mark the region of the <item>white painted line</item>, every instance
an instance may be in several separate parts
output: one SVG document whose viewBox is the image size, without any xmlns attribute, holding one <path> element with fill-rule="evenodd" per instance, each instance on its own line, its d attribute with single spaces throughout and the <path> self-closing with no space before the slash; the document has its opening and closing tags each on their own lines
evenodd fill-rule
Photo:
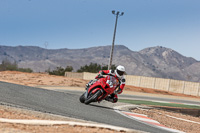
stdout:
<svg viewBox="0 0 200 133">
<path fill-rule="evenodd" d="M 123 108 L 129 107 L 127 108 L 133 107 L 137 107 L 137 105 L 130 104 L 126 104 L 126 105 L 115 106 L 114 109 L 119 110 Z"/>
<path fill-rule="evenodd" d="M 193 123 L 198 124 L 200 124 L 200 122 L 193 121 L 181 118 L 180 118 L 173 116 L 167 115 L 160 113 L 161 114 L 166 116 L 172 118 L 184 121 Z M 145 110 L 147 109 L 138 108 L 137 109 Z"/>
<path fill-rule="evenodd" d="M 84 123 L 80 122 L 66 121 L 62 121 L 46 120 L 32 120 L 16 119 L 10 119 L 0 118 L 0 122 L 5 123 L 15 123 L 19 124 L 34 125 L 67 125 L 65 124 L 69 125 L 73 125 L 72 126 L 76 125 L 90 127 L 94 127 L 107 129 L 111 129 L 117 131 L 135 132 L 137 131 L 135 130 L 129 129 L 121 127 L 113 126 L 112 125 L 98 124 Z M 139 132 L 138 130 L 137 132 Z"/>
<path fill-rule="evenodd" d="M 132 117 L 139 120 L 147 122 L 155 123 L 159 123 L 159 122 L 152 119 L 147 119 L 138 117 L 130 116 Z"/>
<path fill-rule="evenodd" d="M 189 120 L 176 117 L 168 115 L 166 115 L 166 116 L 176 119 L 189 122 L 197 124 L 200 124 L 200 122 L 197 122 Z"/>
<path fill-rule="evenodd" d="M 170 131 L 176 133 L 186 133 L 175 129 L 174 129 L 166 127 L 159 127 L 168 131 Z"/>
</svg>

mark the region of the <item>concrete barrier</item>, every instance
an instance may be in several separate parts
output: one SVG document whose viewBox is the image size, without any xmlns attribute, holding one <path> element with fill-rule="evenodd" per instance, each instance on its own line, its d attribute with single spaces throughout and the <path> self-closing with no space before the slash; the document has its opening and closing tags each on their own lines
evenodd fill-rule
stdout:
<svg viewBox="0 0 200 133">
<path fill-rule="evenodd" d="M 91 80 L 95 78 L 98 74 L 99 73 L 95 73 L 83 72 L 83 79 L 87 80 Z"/>
<path fill-rule="evenodd" d="M 200 96 L 198 93 L 199 93 L 198 90 L 199 92 L 200 83 L 189 82 L 185 82 L 185 84 L 184 88 L 183 93 L 189 95 L 194 95 L 198 96 L 199 95 Z"/>
<path fill-rule="evenodd" d="M 125 75 L 126 81 L 126 85 L 140 86 L 141 78 L 141 76 L 127 75 Z"/>
<path fill-rule="evenodd" d="M 149 77 L 143 77 L 142 75 L 139 87 L 150 88 L 154 89 L 155 87 L 155 78 Z"/>
<path fill-rule="evenodd" d="M 83 77 L 83 73 L 71 72 L 65 72 L 65 76 L 67 77 L 74 78 L 85 79 Z"/>
<path fill-rule="evenodd" d="M 169 90 L 170 80 L 171 79 L 167 79 L 157 78 L 155 80 L 155 85 L 154 89 L 162 90 L 167 91 Z"/>
<path fill-rule="evenodd" d="M 171 92 L 184 94 L 196 96 L 200 96 L 200 83 L 196 82 L 190 82 L 177 80 L 169 79 L 157 78 L 153 77 L 149 77 L 130 75 L 125 75 L 126 81 L 126 85 L 131 85 L 139 87 L 148 88 L 167 91 L 170 92 Z M 65 76 L 73 78 L 79 78 L 87 80 L 91 80 L 95 78 L 98 74 L 99 73 L 91 73 L 87 72 L 81 73 L 70 72 L 67 72 L 66 71 Z"/>
</svg>

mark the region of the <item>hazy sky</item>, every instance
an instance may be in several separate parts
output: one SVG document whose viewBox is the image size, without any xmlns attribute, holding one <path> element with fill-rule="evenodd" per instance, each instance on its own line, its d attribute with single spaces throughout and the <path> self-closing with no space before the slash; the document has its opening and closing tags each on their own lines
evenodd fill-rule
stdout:
<svg viewBox="0 0 200 133">
<path fill-rule="evenodd" d="M 72 49 L 111 45 L 112 41 L 115 21 L 115 16 L 110 12 L 113 10 L 124 12 L 123 16 L 119 17 L 115 44 L 119 44 L 127 46 L 130 49 L 134 51 L 138 51 L 148 47 L 161 46 L 173 49 L 183 55 L 188 57 L 192 57 L 200 61 L 200 0 L 0 0 L 0 45 L 13 46 L 23 45 L 24 46 L 39 46 L 45 48 L 45 43 L 48 44 L 47 48 L 52 49 L 67 48 Z"/>
</svg>

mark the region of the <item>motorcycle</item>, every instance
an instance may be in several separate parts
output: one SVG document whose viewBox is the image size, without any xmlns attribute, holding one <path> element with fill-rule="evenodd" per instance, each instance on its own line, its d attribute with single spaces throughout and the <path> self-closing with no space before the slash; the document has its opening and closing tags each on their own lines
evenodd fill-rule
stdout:
<svg viewBox="0 0 200 133">
<path fill-rule="evenodd" d="M 113 93 L 115 93 L 116 88 L 119 86 L 119 81 L 116 77 L 112 75 L 109 75 L 105 77 L 99 77 L 96 82 L 87 88 L 86 87 L 86 92 L 85 92 L 81 95 L 79 99 L 81 103 L 90 104 L 92 102 L 101 102 L 103 100 L 109 95 Z"/>
</svg>

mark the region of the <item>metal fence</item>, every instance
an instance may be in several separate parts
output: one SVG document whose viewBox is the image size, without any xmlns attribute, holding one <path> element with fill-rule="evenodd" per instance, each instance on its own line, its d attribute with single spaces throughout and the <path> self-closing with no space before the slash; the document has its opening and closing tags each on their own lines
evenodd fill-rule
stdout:
<svg viewBox="0 0 200 133">
<path fill-rule="evenodd" d="M 126 81 L 126 85 L 130 85 L 140 87 L 149 88 L 153 89 L 162 90 L 170 92 L 185 94 L 187 95 L 200 96 L 200 83 L 196 82 L 181 81 L 179 80 L 167 79 L 151 77 L 138 76 L 132 75 L 125 75 Z M 93 79 L 98 75 L 94 73 L 82 72 L 84 73 L 67 72 L 66 71 L 65 76 L 74 78 L 78 78 L 87 80 L 91 80 Z"/>
</svg>

